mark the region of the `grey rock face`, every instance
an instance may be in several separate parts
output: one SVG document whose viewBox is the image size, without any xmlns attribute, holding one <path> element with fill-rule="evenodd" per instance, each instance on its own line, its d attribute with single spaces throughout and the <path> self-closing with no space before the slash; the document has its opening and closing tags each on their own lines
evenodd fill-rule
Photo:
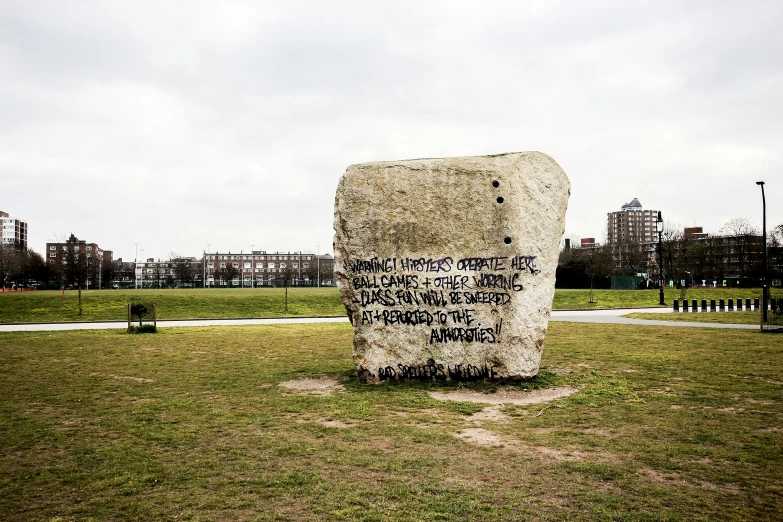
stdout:
<svg viewBox="0 0 783 522">
<path fill-rule="evenodd" d="M 374 383 L 389 379 L 453 379 L 460 380 L 529 378 L 537 375 L 554 294 L 555 274 L 570 189 L 569 179 L 552 158 L 537 151 L 487 156 L 379 162 L 348 166 L 336 192 L 334 228 L 335 272 L 340 294 L 354 328 L 353 357 L 361 379 Z"/>
</svg>

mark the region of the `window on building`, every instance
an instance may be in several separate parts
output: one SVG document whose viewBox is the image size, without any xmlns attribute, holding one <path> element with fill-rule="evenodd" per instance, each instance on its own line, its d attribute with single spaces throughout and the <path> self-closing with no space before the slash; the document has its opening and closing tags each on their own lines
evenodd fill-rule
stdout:
<svg viewBox="0 0 783 522">
<path fill-rule="evenodd" d="M 49 250 L 56 250 L 56 246 L 52 245 L 50 247 L 49 245 Z"/>
<path fill-rule="evenodd" d="M 54 252 L 52 252 L 48 255 L 53 258 L 57 257 L 56 256 L 56 253 Z"/>
</svg>

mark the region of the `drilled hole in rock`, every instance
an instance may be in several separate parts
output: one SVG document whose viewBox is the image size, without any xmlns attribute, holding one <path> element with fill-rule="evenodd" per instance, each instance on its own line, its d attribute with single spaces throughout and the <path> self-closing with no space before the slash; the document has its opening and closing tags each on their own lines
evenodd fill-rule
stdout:
<svg viewBox="0 0 783 522">
<path fill-rule="evenodd" d="M 510 237 L 506 237 L 504 240 L 504 243 L 508 245 L 509 243 L 510 245 L 512 241 Z"/>
<path fill-rule="evenodd" d="M 495 188 L 498 188 L 500 184 L 499 181 L 496 180 L 492 182 L 492 186 Z"/>
<path fill-rule="evenodd" d="M 504 202 L 504 198 L 502 197 L 498 197 L 497 199 L 497 203 L 502 204 Z"/>
</svg>

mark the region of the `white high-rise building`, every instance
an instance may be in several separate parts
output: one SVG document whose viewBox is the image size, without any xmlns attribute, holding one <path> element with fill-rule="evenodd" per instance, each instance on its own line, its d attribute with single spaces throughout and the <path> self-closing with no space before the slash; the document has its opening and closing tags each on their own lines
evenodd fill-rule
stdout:
<svg viewBox="0 0 783 522">
<path fill-rule="evenodd" d="M 15 246 L 22 249 L 27 249 L 28 245 L 28 228 L 27 223 L 11 216 L 7 212 L 0 211 L 0 243 L 4 246 Z"/>
</svg>

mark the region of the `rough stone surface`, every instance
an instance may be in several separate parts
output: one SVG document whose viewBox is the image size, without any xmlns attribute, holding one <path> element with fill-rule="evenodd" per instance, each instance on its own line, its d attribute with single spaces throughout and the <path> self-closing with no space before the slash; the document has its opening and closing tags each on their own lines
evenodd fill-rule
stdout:
<svg viewBox="0 0 783 522">
<path fill-rule="evenodd" d="M 341 297 L 354 328 L 353 356 L 360 378 L 367 382 L 400 379 L 496 380 L 530 378 L 537 374 L 554 294 L 556 268 L 570 188 L 568 177 L 551 157 L 536 151 L 488 156 L 380 162 L 348 166 L 336 192 L 334 230 L 335 272 Z"/>
</svg>

